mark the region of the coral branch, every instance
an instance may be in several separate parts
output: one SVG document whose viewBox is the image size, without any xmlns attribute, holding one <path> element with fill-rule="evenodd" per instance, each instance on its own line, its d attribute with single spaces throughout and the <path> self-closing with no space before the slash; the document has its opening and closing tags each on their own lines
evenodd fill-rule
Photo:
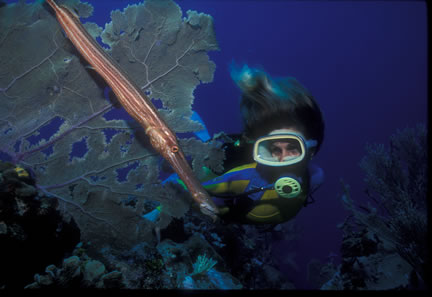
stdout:
<svg viewBox="0 0 432 297">
<path fill-rule="evenodd" d="M 70 127 L 70 128 L 51 140 L 40 146 L 32 150 L 31 150 L 17 154 L 15 158 L 14 162 L 17 163 L 26 158 L 27 156 L 43 150 L 50 146 L 56 142 L 59 141 L 70 133 L 91 120 L 99 116 L 105 112 L 112 108 L 112 104 L 108 104 L 100 110 L 87 118 L 82 120 L 82 121 L 77 124 Z"/>
<path fill-rule="evenodd" d="M 342 184 L 344 193 L 342 197 L 345 206 L 353 215 L 359 225 L 366 227 L 381 238 L 387 240 L 398 254 L 409 263 L 421 279 L 425 280 L 425 264 L 429 258 L 427 243 L 427 218 L 426 197 L 427 189 L 426 185 L 427 175 L 427 150 L 426 139 L 427 131 L 423 125 L 419 125 L 415 128 L 408 128 L 392 135 L 390 149 L 386 149 L 383 145 L 367 145 L 367 154 L 363 159 L 360 165 L 366 174 L 367 196 L 383 211 L 379 211 L 369 203 L 366 213 L 355 205 L 350 197 L 348 185 Z"/>
</svg>

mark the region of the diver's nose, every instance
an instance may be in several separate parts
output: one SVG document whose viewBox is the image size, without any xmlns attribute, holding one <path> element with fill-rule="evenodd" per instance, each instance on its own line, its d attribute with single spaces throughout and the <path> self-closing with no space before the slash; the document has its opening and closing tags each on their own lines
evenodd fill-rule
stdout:
<svg viewBox="0 0 432 297">
<path fill-rule="evenodd" d="M 279 162 L 282 162 L 286 157 L 291 156 L 291 152 L 288 150 L 284 148 L 283 147 L 281 155 L 279 157 Z"/>
</svg>

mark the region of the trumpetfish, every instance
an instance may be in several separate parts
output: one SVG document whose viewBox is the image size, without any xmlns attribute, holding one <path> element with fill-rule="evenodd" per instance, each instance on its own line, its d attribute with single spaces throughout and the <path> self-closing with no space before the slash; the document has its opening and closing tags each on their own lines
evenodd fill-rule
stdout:
<svg viewBox="0 0 432 297">
<path fill-rule="evenodd" d="M 111 88 L 121 104 L 130 115 L 144 128 L 147 135 L 153 148 L 167 160 L 186 186 L 194 200 L 197 202 L 202 213 L 209 216 L 216 222 L 219 211 L 207 192 L 195 176 L 184 155 L 179 145 L 175 134 L 159 115 L 154 105 L 139 87 L 134 82 L 113 58 L 108 55 L 97 42 L 93 39 L 83 26 L 78 16 L 62 5 L 57 5 L 54 0 L 45 0 L 55 12 L 58 21 L 69 39 L 75 47 L 96 72 L 99 73 Z"/>
</svg>

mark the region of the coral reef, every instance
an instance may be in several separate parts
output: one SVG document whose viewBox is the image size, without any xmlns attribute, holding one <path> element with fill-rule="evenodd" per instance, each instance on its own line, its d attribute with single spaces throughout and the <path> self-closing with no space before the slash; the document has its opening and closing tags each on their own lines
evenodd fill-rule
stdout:
<svg viewBox="0 0 432 297">
<path fill-rule="evenodd" d="M 77 287 L 81 288 L 210 289 L 292 289 L 293 285 L 281 275 L 270 244 L 272 236 L 280 238 L 280 232 L 272 228 L 210 222 L 190 207 L 191 198 L 179 185 L 161 184 L 162 177 L 171 174 L 149 144 L 144 132 L 136 123 L 125 116 L 113 95 L 102 80 L 86 65 L 63 34 L 53 15 L 42 2 L 28 3 L 20 2 L 0 6 L 0 25 L 0 60 L 2 72 L 0 79 L 0 159 L 7 159 L 12 163 L 1 163 L 0 186 L 0 235 L 5 243 L 2 247 L 0 287 L 36 288 Z M 176 133 L 187 133 L 202 130 L 201 124 L 191 119 L 194 89 L 201 83 L 212 82 L 215 65 L 208 59 L 207 52 L 218 48 L 214 34 L 211 16 L 189 10 L 184 18 L 180 7 L 170 0 L 149 0 L 113 12 L 111 21 L 104 28 L 88 23 L 84 24 L 94 38 L 101 38 L 109 53 L 152 100 L 165 120 Z M 195 138 L 178 140 L 198 177 L 205 175 L 204 166 L 216 173 L 221 172 L 224 153 L 216 138 L 205 143 Z M 92 5 L 76 0 L 56 1 L 73 8 L 82 19 L 92 14 Z M 143 219 L 142 215 L 151 211 L 156 207 L 163 209 L 156 221 Z"/>
<path fill-rule="evenodd" d="M 103 262 L 107 269 L 118 271 L 122 274 L 122 281 L 125 287 L 129 289 L 165 289 L 162 277 L 162 272 L 164 268 L 164 263 L 161 256 L 158 252 L 154 245 L 151 245 L 145 242 L 142 242 L 127 250 L 122 250 L 114 249 L 107 245 L 98 253 L 92 255 L 92 258 L 97 259 Z"/>
<path fill-rule="evenodd" d="M 73 251 L 72 256 L 65 258 L 60 268 L 53 265 L 47 266 L 44 274 L 36 274 L 34 277 L 34 282 L 25 286 L 26 289 L 47 288 L 124 288 L 125 284 L 121 281 L 123 277 L 121 271 L 112 271 L 108 272 L 103 263 L 97 260 L 93 260 L 85 253 L 85 249 L 83 247 L 83 243 L 79 243 Z"/>
<path fill-rule="evenodd" d="M 0 174 L 1 206 L 0 219 L 2 246 L 1 286 L 5 288 L 115 288 L 142 289 L 294 289 L 293 285 L 283 278 L 278 269 L 277 261 L 274 257 L 270 242 L 275 239 L 280 240 L 284 229 L 277 230 L 254 226 L 218 223 L 214 224 L 208 220 L 200 213 L 190 210 L 184 218 L 174 220 L 165 228 L 161 230 L 160 243 L 143 241 L 128 249 L 119 249 L 108 241 L 101 246 L 93 246 L 91 241 L 77 244 L 80 238 L 80 231 L 74 223 L 65 221 L 55 197 L 46 197 L 34 187 L 35 181 L 27 171 L 10 163 L 0 163 Z"/>
<path fill-rule="evenodd" d="M 41 271 L 49 264 L 62 261 L 63 257 L 72 251 L 75 245 L 79 242 L 80 232 L 73 220 L 65 220 L 58 209 L 57 199 L 47 197 L 37 191 L 34 180 L 29 172 L 24 168 L 5 162 L 0 162 L 0 240 L 1 244 L 0 263 L 0 287 L 7 288 L 21 288 L 32 279 L 34 273 Z"/>
<path fill-rule="evenodd" d="M 429 260 L 427 240 L 427 172 L 428 166 L 427 147 L 427 132 L 425 126 L 420 124 L 416 127 L 398 131 L 390 137 L 390 148 L 386 148 L 382 145 L 367 145 L 367 153 L 360 165 L 366 174 L 365 181 L 367 185 L 366 195 L 375 203 L 375 207 L 370 204 L 365 208 L 366 212 L 354 207 L 353 201 L 349 197 L 348 188 L 345 189 L 344 201 L 347 208 L 351 210 L 358 223 L 366 226 L 381 238 L 385 238 L 402 258 L 410 264 L 420 279 L 425 280 L 427 264 Z"/>
<path fill-rule="evenodd" d="M 274 252 L 272 243 L 277 241 L 286 239 L 287 231 L 284 227 L 246 225 L 221 222 L 217 224 L 202 220 L 197 214 L 188 211 L 188 215 L 183 218 L 183 224 L 176 224 L 183 227 L 182 231 L 175 229 L 176 234 L 183 234 L 183 237 L 177 237 L 177 241 L 182 241 L 195 235 L 207 241 L 212 248 L 220 256 L 215 256 L 211 250 L 205 250 L 198 253 L 194 254 L 191 260 L 193 262 L 201 255 L 205 254 L 209 257 L 217 261 L 215 268 L 219 271 L 226 271 L 229 273 L 241 283 L 243 289 L 294 289 L 294 285 L 282 275 L 279 270 L 279 261 Z M 171 236 L 172 232 L 166 232 L 166 236 Z M 287 238 L 287 240 L 292 240 L 292 238 Z"/>
<path fill-rule="evenodd" d="M 318 289 L 323 288 L 323 285 L 327 283 L 330 279 L 335 278 L 336 273 L 338 272 L 338 268 L 331 259 L 328 263 L 323 263 L 319 260 L 315 259 L 311 259 L 308 264 L 307 269 L 307 278 L 310 285 L 312 289 Z M 332 288 L 333 290 L 340 289 L 344 288 L 338 288 L 335 283 Z"/>
<path fill-rule="evenodd" d="M 343 243 L 341 249 L 342 259 L 342 263 L 337 267 L 327 264 L 322 266 L 319 273 L 322 277 L 320 284 L 321 290 L 401 290 L 412 289 L 413 278 L 412 267 L 402 258 L 395 251 L 389 242 L 381 239 L 374 233 L 365 228 L 358 231 L 353 230 L 353 224 L 347 221 L 339 227 L 344 231 Z"/>
<path fill-rule="evenodd" d="M 35 187 L 47 196 L 56 198 L 66 216 L 72 217 L 81 230 L 82 241 L 92 241 L 92 248 L 101 247 L 106 241 L 121 248 L 129 248 L 143 241 L 156 241 L 152 229 L 166 227 L 172 219 L 183 216 L 190 206 L 191 198 L 185 191 L 179 192 L 176 187 L 159 183 L 164 172 L 159 157 L 152 148 L 142 128 L 125 114 L 108 88 L 98 75 L 89 69 L 64 35 L 48 6 L 39 1 L 32 3 L 19 2 L 0 6 L 0 38 L 0 57 L 2 73 L 0 80 L 0 158 L 31 168 L 37 180 Z M 124 10 L 117 10 L 112 13 L 112 19 L 103 29 L 92 23 L 84 24 L 94 38 L 101 38 L 108 52 L 158 107 L 163 118 L 176 133 L 186 133 L 202 130 L 201 123 L 191 120 L 194 89 L 200 84 L 212 82 L 215 66 L 206 53 L 218 49 L 211 16 L 189 10 L 184 19 L 180 7 L 171 0 L 149 0 L 140 4 L 127 6 Z M 192 137 L 178 141 L 199 176 L 204 165 L 215 171 L 221 170 L 223 153 L 214 141 L 202 142 Z M 72 8 L 84 19 L 92 14 L 92 5 L 75 0 L 58 0 L 58 4 L 64 4 Z M 150 203 L 158 203 L 165 210 L 157 222 L 149 222 L 141 217 Z"/>
<path fill-rule="evenodd" d="M 294 289 L 293 285 L 279 272 L 278 261 L 275 257 L 270 242 L 273 238 L 280 239 L 282 230 L 276 231 L 268 227 L 264 230 L 254 226 L 219 223 L 215 224 L 206 219 L 199 213 L 190 210 L 185 217 L 173 220 L 168 226 L 160 231 L 160 243 L 155 245 L 144 242 L 137 245 L 131 249 L 122 251 L 110 248 L 108 245 L 102 249 L 101 253 L 91 256 L 102 261 L 107 267 L 121 272 L 127 288 L 168 289 Z M 205 265 L 199 269 L 194 267 L 204 255 L 215 262 L 215 266 Z M 193 273 L 197 271 L 202 271 L 202 273 Z"/>
<path fill-rule="evenodd" d="M 369 214 L 365 215 L 359 211 L 355 211 L 349 203 L 347 207 L 353 211 L 357 220 L 371 229 L 379 236 L 388 239 L 399 255 L 409 263 L 421 279 L 425 280 L 426 272 L 426 265 L 429 260 L 427 240 L 427 210 L 428 158 L 427 130 L 424 125 L 419 124 L 414 128 L 408 128 L 396 132 L 390 139 L 390 148 L 386 149 L 381 145 L 371 145 L 367 147 L 367 154 L 360 165 L 366 174 L 365 180 L 368 189 L 367 194 L 370 199 L 376 203 L 376 208 L 369 207 Z"/>
<path fill-rule="evenodd" d="M 217 262 L 211 258 L 208 258 L 205 254 L 203 255 L 199 255 L 196 261 L 193 265 L 193 271 L 191 275 L 204 274 L 208 272 L 209 270 L 213 268 L 213 267 Z"/>
<path fill-rule="evenodd" d="M 164 264 L 163 277 L 165 281 L 165 287 L 169 288 L 188 289 L 238 289 L 242 288 L 240 283 L 228 273 L 219 271 L 224 268 L 220 264 L 213 268 L 214 264 L 223 262 L 222 258 L 218 255 L 208 242 L 196 233 L 183 243 L 176 243 L 170 239 L 166 239 L 157 245 L 157 249 L 162 256 Z M 210 255 L 207 257 L 217 260 L 209 265 L 197 267 L 197 260 L 204 255 Z"/>
<path fill-rule="evenodd" d="M 371 290 L 394 289 L 424 289 L 429 287 L 427 276 L 430 258 L 428 253 L 427 236 L 427 134 L 425 126 L 420 124 L 413 128 L 408 128 L 398 131 L 390 137 L 390 148 L 378 144 L 366 146 L 367 153 L 360 164 L 365 173 L 365 180 L 367 188 L 365 192 L 370 200 L 367 205 L 357 205 L 350 195 L 349 186 L 342 182 L 343 192 L 342 201 L 351 214 L 346 221 L 338 226 L 343 230 L 344 237 L 341 249 L 342 257 L 342 263 L 338 268 L 323 264 L 320 270 L 319 265 L 314 268 L 315 274 L 312 278 L 317 280 L 322 289 L 367 289 Z M 328 276 L 328 270 L 336 271 L 329 280 Z M 322 278 L 325 274 L 328 281 Z"/>
</svg>

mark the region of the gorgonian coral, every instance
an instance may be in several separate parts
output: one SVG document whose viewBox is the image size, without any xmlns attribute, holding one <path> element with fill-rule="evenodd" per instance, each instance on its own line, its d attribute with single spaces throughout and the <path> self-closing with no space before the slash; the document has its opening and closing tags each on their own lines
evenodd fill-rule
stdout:
<svg viewBox="0 0 432 297">
<path fill-rule="evenodd" d="M 21 2 L 0 6 L 0 157 L 8 156 L 9 160 L 31 170 L 36 177 L 37 187 L 45 195 L 59 199 L 64 214 L 71 215 L 80 227 L 84 241 L 132 245 L 137 242 L 151 240 L 153 227 L 163 228 L 175 217 L 181 217 L 189 209 L 190 199 L 173 186 L 160 184 L 162 166 L 160 156 L 152 149 L 144 132 L 133 120 L 119 116 L 122 110 L 101 78 L 85 64 L 63 33 L 49 7 L 38 1 L 31 4 Z M 111 21 L 103 29 L 94 24 L 84 24 L 94 38 L 100 37 L 107 46 L 106 50 L 159 108 L 159 113 L 175 133 L 186 133 L 203 129 L 198 122 L 191 120 L 194 89 L 200 84 L 212 81 L 215 67 L 206 52 L 218 49 L 211 16 L 189 10 L 184 18 L 179 6 L 171 0 L 149 0 L 140 4 L 127 6 L 123 11 L 117 10 L 111 13 Z M 204 165 L 216 171 L 221 169 L 223 153 L 213 141 L 205 143 L 195 138 L 179 140 L 182 149 L 191 161 L 196 174 L 200 175 Z M 64 4 L 74 9 L 83 19 L 92 13 L 91 5 L 74 0 L 59 0 L 57 4 Z M 142 214 L 161 204 L 163 211 L 156 224 L 143 219 Z M 47 135 L 46 130 L 55 130 Z"/>
<path fill-rule="evenodd" d="M 424 125 L 418 125 L 414 128 L 408 128 L 398 131 L 390 137 L 390 147 L 379 144 L 371 144 L 366 147 L 367 153 L 359 165 L 365 171 L 366 194 L 370 201 L 367 206 L 355 206 L 354 202 L 350 197 L 348 186 L 344 185 L 343 201 L 347 209 L 351 211 L 357 223 L 366 227 L 381 238 L 388 241 L 399 255 L 412 266 L 418 277 L 425 280 L 426 266 L 428 261 L 427 230 L 427 172 L 428 166 L 427 157 L 427 131 Z"/>
</svg>

